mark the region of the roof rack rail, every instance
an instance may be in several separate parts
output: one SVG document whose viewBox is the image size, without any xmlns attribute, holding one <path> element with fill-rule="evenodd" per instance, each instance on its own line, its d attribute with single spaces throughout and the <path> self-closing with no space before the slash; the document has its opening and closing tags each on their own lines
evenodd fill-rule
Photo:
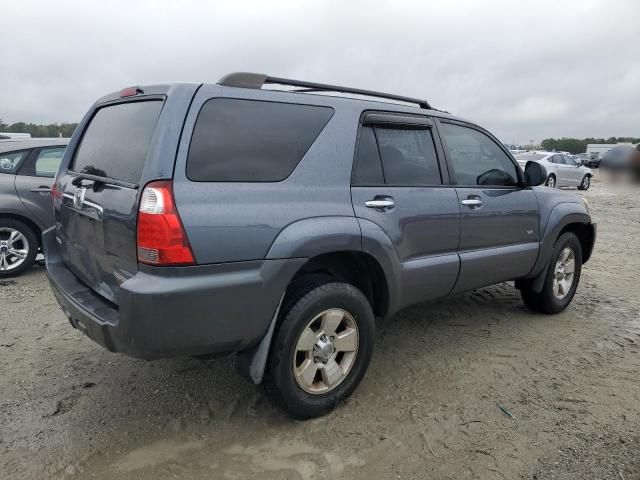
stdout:
<svg viewBox="0 0 640 480">
<path fill-rule="evenodd" d="M 269 76 L 264 74 L 244 72 L 236 72 L 224 76 L 219 80 L 218 84 L 226 86 L 245 88 L 261 89 L 266 84 L 276 84 L 303 88 L 294 92 L 305 92 L 324 91 L 355 94 L 365 96 L 382 98 L 404 102 L 417 104 L 420 108 L 427 109 L 433 109 L 426 100 L 403 96 L 361 89 L 324 84 Z"/>
</svg>

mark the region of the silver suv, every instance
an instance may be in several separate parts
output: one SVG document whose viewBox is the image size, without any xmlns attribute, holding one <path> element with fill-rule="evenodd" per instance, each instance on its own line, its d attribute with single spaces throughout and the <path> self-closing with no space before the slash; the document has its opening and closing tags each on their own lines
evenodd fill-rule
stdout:
<svg viewBox="0 0 640 480">
<path fill-rule="evenodd" d="M 583 199 L 571 193 L 539 187 L 548 178 L 543 166 L 531 161 L 523 171 L 499 141 L 480 126 L 436 109 L 421 99 L 239 72 L 225 77 L 217 84 L 177 84 L 127 88 L 99 99 L 82 120 L 73 136 L 56 179 L 53 197 L 56 224 L 43 235 L 48 274 L 54 293 L 73 326 L 109 350 L 147 359 L 186 355 L 237 354 L 239 370 L 255 383 L 263 382 L 269 397 L 295 417 L 304 418 L 324 414 L 353 392 L 365 374 L 373 351 L 376 318 L 388 316 L 409 305 L 513 279 L 530 309 L 553 314 L 567 308 L 577 288 L 583 263 L 591 256 L 596 230 Z"/>
<path fill-rule="evenodd" d="M 34 262 L 39 249 L 41 232 L 54 223 L 51 201 L 51 188 L 55 174 L 69 139 L 30 139 L 28 140 L 0 140 L 0 278 L 19 274 L 31 266 Z"/>
</svg>

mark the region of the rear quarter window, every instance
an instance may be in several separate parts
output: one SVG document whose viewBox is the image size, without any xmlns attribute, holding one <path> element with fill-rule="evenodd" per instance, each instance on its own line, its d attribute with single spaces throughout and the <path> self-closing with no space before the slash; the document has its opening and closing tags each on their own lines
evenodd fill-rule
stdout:
<svg viewBox="0 0 640 480">
<path fill-rule="evenodd" d="M 160 100 L 151 100 L 117 104 L 100 108 L 94 115 L 84 133 L 75 154 L 71 170 L 78 172 L 107 177 L 131 183 L 139 183 L 149 147 L 163 104 Z"/>
<path fill-rule="evenodd" d="M 20 164 L 23 159 L 27 155 L 28 151 L 20 151 L 18 152 L 12 152 L 0 153 L 0 173 L 15 174 Z"/>
<path fill-rule="evenodd" d="M 199 113 L 192 137 L 187 162 L 187 176 L 191 181 L 210 182 L 275 182 L 284 180 L 291 174 L 333 115 L 333 109 L 329 107 L 236 99 L 219 98 L 206 101 Z"/>
</svg>

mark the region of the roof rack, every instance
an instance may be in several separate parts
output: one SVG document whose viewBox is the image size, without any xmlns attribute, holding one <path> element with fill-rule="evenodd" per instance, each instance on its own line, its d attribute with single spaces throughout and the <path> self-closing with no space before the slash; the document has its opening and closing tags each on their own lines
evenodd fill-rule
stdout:
<svg viewBox="0 0 640 480">
<path fill-rule="evenodd" d="M 302 88 L 293 92 L 315 92 L 322 91 L 346 93 L 382 98 L 409 103 L 416 103 L 420 108 L 427 109 L 433 109 L 427 101 L 425 100 L 361 89 L 296 80 L 277 77 L 271 77 L 264 74 L 244 72 L 235 72 L 222 77 L 217 84 L 228 86 L 243 88 L 261 89 L 266 84 L 276 84 Z"/>
</svg>

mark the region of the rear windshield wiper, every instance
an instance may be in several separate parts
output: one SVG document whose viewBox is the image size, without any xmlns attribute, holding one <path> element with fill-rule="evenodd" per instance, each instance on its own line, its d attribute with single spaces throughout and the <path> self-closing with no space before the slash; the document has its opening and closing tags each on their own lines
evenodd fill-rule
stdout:
<svg viewBox="0 0 640 480">
<path fill-rule="evenodd" d="M 75 176 L 74 180 L 72 182 L 73 185 L 79 187 L 83 180 L 90 180 L 95 182 L 104 184 L 111 185 L 119 186 L 132 189 L 138 189 L 139 185 L 140 184 L 132 183 L 116 179 L 106 176 L 70 171 L 68 171 L 69 174 Z"/>
</svg>

